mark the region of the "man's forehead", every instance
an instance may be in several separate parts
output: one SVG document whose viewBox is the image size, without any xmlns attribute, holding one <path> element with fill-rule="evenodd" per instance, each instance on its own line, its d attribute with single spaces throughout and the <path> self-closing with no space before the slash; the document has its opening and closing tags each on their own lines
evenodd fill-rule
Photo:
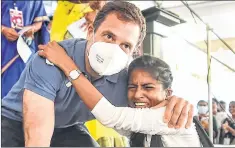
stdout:
<svg viewBox="0 0 235 148">
<path fill-rule="evenodd" d="M 101 32 L 109 31 L 113 33 L 117 38 L 123 41 L 131 43 L 134 47 L 136 45 L 139 39 L 140 33 L 140 29 L 139 25 L 133 22 L 127 22 L 124 20 L 120 20 L 115 13 L 110 13 L 112 14 L 107 15 L 104 21 L 103 21 L 98 29 Z"/>
</svg>

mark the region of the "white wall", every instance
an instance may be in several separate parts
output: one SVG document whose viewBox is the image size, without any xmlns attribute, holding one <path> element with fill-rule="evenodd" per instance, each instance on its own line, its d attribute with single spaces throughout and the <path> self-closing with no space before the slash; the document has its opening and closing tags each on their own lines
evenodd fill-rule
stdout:
<svg viewBox="0 0 235 148">
<path fill-rule="evenodd" d="M 207 75 L 207 59 L 206 54 L 191 46 L 184 41 L 179 38 L 175 37 L 171 37 L 163 39 L 162 44 L 163 54 L 164 60 L 172 67 L 174 79 L 173 84 L 173 88 L 174 94 L 183 97 L 189 101 L 196 106 L 197 102 L 200 100 L 208 100 L 207 83 L 206 79 Z M 235 79 L 235 74 L 230 71 L 226 71 L 224 67 L 213 60 L 212 59 L 211 72 L 212 79 L 211 90 L 213 95 L 219 100 L 224 100 L 228 105 L 230 101 L 235 100 L 235 93 L 234 89 Z"/>
</svg>

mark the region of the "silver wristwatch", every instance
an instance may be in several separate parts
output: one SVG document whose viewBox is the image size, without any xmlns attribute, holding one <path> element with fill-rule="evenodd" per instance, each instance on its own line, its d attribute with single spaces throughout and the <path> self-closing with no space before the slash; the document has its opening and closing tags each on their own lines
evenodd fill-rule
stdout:
<svg viewBox="0 0 235 148">
<path fill-rule="evenodd" d="M 75 80 L 79 77 L 82 72 L 81 71 L 77 69 L 78 70 L 72 70 L 69 74 L 69 79 L 70 81 Z"/>
</svg>

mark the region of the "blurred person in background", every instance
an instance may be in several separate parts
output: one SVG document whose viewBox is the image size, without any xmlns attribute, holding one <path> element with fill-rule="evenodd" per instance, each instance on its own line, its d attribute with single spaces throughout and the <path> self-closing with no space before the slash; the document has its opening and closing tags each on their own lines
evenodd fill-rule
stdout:
<svg viewBox="0 0 235 148">
<path fill-rule="evenodd" d="M 229 105 L 229 112 L 230 112 L 232 116 L 230 119 L 229 117 L 224 120 L 222 125 L 221 128 L 219 142 L 220 144 L 231 145 L 235 145 L 235 101 L 231 101 Z"/>
<path fill-rule="evenodd" d="M 209 112 L 208 103 L 205 101 L 204 100 L 200 100 L 197 105 L 198 111 L 198 118 L 202 125 L 204 129 L 207 133 L 209 136 Z M 217 136 L 218 132 L 217 123 L 215 118 L 213 115 L 213 138 L 215 139 Z M 217 111 L 217 105 L 213 103 L 213 114 L 216 113 Z M 216 109 L 216 112 L 215 111 Z"/>
<path fill-rule="evenodd" d="M 51 40 L 58 41 L 63 41 L 61 40 L 72 38 L 72 37 L 68 31 L 67 28 L 69 25 L 79 20 L 84 17 L 86 18 L 86 23 L 83 24 L 84 30 L 87 29 L 88 25 L 90 25 L 93 21 L 97 13 L 106 3 L 106 1 L 93 1 L 83 0 L 79 1 L 75 0 L 70 0 L 68 1 L 58 1 L 58 4 L 56 9 L 54 13 L 52 26 L 51 27 Z"/>
<path fill-rule="evenodd" d="M 51 16 L 49 17 L 50 21 L 51 22 L 48 22 L 46 26 L 47 26 L 47 29 L 50 34 L 51 32 L 51 28 L 53 20 L 53 16 Z"/>
<path fill-rule="evenodd" d="M 218 102 L 219 103 L 217 99 L 216 98 L 212 98 L 212 111 L 214 116 L 216 116 L 216 115 L 218 112 L 218 104 L 219 106 Z"/>
<path fill-rule="evenodd" d="M 218 117 L 218 109 L 219 103 L 217 99 L 216 98 L 212 98 L 212 105 L 213 119 L 213 137 L 214 143 L 217 143 L 217 138 L 219 129 L 218 126 L 218 122 L 216 118 L 217 115 Z M 208 131 L 207 131 L 208 133 L 210 132 Z"/>
<path fill-rule="evenodd" d="M 220 104 L 218 108 L 218 112 L 222 112 L 226 111 L 226 102 L 225 102 L 221 100 L 220 102 L 219 100 L 219 104 Z"/>
<path fill-rule="evenodd" d="M 49 17 L 50 21 L 45 23 L 47 24 L 46 25 L 49 33 L 51 32 L 51 27 L 53 19 L 54 13 L 56 9 L 58 1 L 57 3 L 57 1 L 53 1 L 43 0 L 43 2 L 45 9 L 46 12 L 48 17 Z"/>
<path fill-rule="evenodd" d="M 218 133 L 217 135 L 216 142 L 218 145 L 219 141 L 219 138 L 221 133 L 220 132 L 221 126 L 223 122 L 227 117 L 227 114 L 225 108 L 226 110 L 226 103 L 224 101 L 220 101 L 219 103 L 218 101 L 217 109 L 217 113 L 215 114 L 215 118 L 217 122 Z"/>
<path fill-rule="evenodd" d="M 202 100 L 200 100 L 197 105 L 198 113 L 198 117 L 199 121 L 202 121 L 203 119 L 208 117 L 207 112 L 208 114 L 208 103 L 206 101 Z"/>
<path fill-rule="evenodd" d="M 1 3 L 1 16 L 2 20 L 1 25 L 1 68 L 2 72 L 1 73 L 1 98 L 7 95 L 7 94 L 12 87 L 18 80 L 26 64 L 19 55 L 17 49 L 17 43 L 19 36 L 18 32 L 24 28 L 29 26 L 32 28 L 25 32 L 22 36 L 26 42 L 32 53 L 36 52 L 38 44 L 43 44 L 47 43 L 50 39 L 49 33 L 46 28 L 45 21 L 49 20 L 45 11 L 42 1 L 18 1 L 20 0 L 9 1 L 3 0 Z"/>
</svg>

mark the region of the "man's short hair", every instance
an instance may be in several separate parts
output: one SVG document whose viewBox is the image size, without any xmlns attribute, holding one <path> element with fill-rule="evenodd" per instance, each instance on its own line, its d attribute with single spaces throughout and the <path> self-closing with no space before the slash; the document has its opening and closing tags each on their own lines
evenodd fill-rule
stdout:
<svg viewBox="0 0 235 148">
<path fill-rule="evenodd" d="M 139 39 L 137 45 L 137 47 L 139 47 L 145 37 L 146 33 L 146 22 L 144 16 L 143 16 L 141 11 L 138 7 L 131 3 L 123 1 L 113 1 L 105 4 L 103 7 L 97 14 L 93 24 L 94 29 L 95 33 L 99 27 L 105 19 L 107 15 L 111 14 L 112 13 L 117 13 L 117 15 L 120 20 L 129 22 L 133 22 L 139 25 L 140 29 L 140 34 Z"/>
</svg>

